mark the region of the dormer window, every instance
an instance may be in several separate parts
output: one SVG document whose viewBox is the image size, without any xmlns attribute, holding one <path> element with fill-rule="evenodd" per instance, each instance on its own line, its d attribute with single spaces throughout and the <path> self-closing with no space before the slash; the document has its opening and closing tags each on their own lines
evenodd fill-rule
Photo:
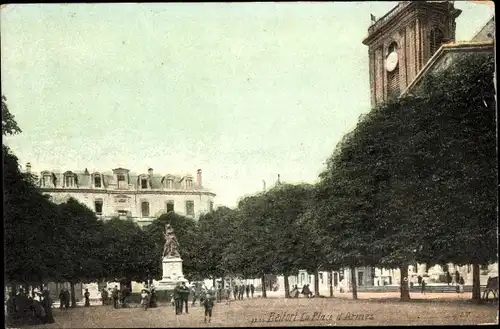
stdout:
<svg viewBox="0 0 500 329">
<path fill-rule="evenodd" d="M 164 179 L 163 183 L 165 187 L 165 188 L 169 189 L 173 189 L 174 187 L 174 181 L 172 176 L 166 176 Z"/>
<path fill-rule="evenodd" d="M 101 188 L 103 184 L 102 183 L 102 179 L 101 175 L 96 173 L 96 174 L 93 175 L 93 178 L 94 188 Z"/>
<path fill-rule="evenodd" d="M 52 181 L 52 178 L 50 174 L 44 174 L 42 177 L 42 187 L 50 187 L 52 184 L 51 179 Z"/>
<path fill-rule="evenodd" d="M 118 182 L 125 181 L 125 175 L 121 174 L 117 174 L 117 180 Z"/>
<path fill-rule="evenodd" d="M 141 180 L 141 188 L 143 189 L 147 189 L 148 185 L 147 183 L 147 179 L 143 178 Z"/>
<path fill-rule="evenodd" d="M 75 174 L 69 171 L 69 172 L 64 173 L 64 186 L 67 187 L 73 187 L 78 184 L 77 179 L 77 178 Z"/>
<path fill-rule="evenodd" d="M 192 178 L 186 178 L 186 188 L 188 189 L 192 188 L 193 184 L 193 182 Z"/>
</svg>

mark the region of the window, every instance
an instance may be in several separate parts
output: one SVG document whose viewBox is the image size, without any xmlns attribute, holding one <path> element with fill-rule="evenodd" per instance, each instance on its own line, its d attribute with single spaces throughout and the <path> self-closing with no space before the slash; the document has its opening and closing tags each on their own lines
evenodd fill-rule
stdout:
<svg viewBox="0 0 500 329">
<path fill-rule="evenodd" d="M 323 284 L 323 273 L 319 273 L 319 278 L 320 284 Z"/>
<path fill-rule="evenodd" d="M 68 187 L 72 187 L 74 184 L 74 176 L 72 175 L 66 175 L 65 178 L 65 186 Z"/>
<path fill-rule="evenodd" d="M 300 280 L 300 284 L 303 285 L 305 280 L 305 274 L 303 273 L 301 273 Z"/>
<path fill-rule="evenodd" d="M 141 181 L 141 188 L 143 189 L 147 189 L 148 185 L 148 182 L 146 178 L 142 178 Z"/>
<path fill-rule="evenodd" d="M 362 272 L 358 272 L 358 286 L 362 286 L 363 284 L 363 277 L 364 273 Z"/>
<path fill-rule="evenodd" d="M 312 281 L 312 275 L 308 275 L 308 283 L 310 284 Z"/>
<path fill-rule="evenodd" d="M 213 201 L 209 201 L 209 212 L 212 212 L 214 207 L 214 205 Z"/>
<path fill-rule="evenodd" d="M 413 263 L 413 271 L 415 274 L 418 270 L 418 266 L 416 262 L 414 265 Z"/>
<path fill-rule="evenodd" d="M 165 187 L 169 189 L 172 189 L 173 187 L 173 179 L 171 178 L 167 178 L 166 180 Z"/>
<path fill-rule="evenodd" d="M 103 205 L 103 201 L 100 199 L 98 199 L 94 201 L 95 211 L 97 215 L 101 215 L 102 213 Z"/>
<path fill-rule="evenodd" d="M 186 201 L 186 215 L 189 216 L 194 216 L 194 201 Z"/>
<path fill-rule="evenodd" d="M 101 177 L 99 175 L 95 175 L 94 178 L 94 187 L 96 188 L 100 188 L 101 186 Z"/>
<path fill-rule="evenodd" d="M 188 189 L 192 187 L 193 183 L 192 179 L 188 178 L 187 180 L 186 178 L 186 188 L 188 188 Z"/>
<path fill-rule="evenodd" d="M 142 217 L 149 217 L 150 210 L 149 207 L 149 202 L 145 201 L 144 200 L 141 204 L 141 209 Z"/>
<path fill-rule="evenodd" d="M 467 266 L 467 273 L 470 273 L 471 271 L 471 266 L 469 263 Z"/>
<path fill-rule="evenodd" d="M 51 185 L 51 176 L 49 175 L 44 175 L 42 181 L 42 185 L 43 187 L 47 187 Z"/>
<path fill-rule="evenodd" d="M 430 56 L 432 56 L 439 48 L 444 42 L 444 36 L 443 32 L 439 29 L 435 28 L 431 30 L 430 37 Z"/>
<path fill-rule="evenodd" d="M 117 176 L 117 180 L 118 182 L 123 181 L 125 181 L 125 175 L 121 174 L 118 174 Z"/>
<path fill-rule="evenodd" d="M 167 214 L 169 212 L 174 212 L 174 201 L 170 200 L 172 201 L 167 201 L 166 204 L 166 210 Z"/>
</svg>

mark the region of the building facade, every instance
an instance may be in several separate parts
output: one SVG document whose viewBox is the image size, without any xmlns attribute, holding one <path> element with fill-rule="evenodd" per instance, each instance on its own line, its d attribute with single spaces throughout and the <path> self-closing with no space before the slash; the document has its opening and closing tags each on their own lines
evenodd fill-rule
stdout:
<svg viewBox="0 0 500 329">
<path fill-rule="evenodd" d="M 146 173 L 136 174 L 125 168 L 117 168 L 108 172 L 94 171 L 90 172 L 86 169 L 82 171 L 53 171 L 45 170 L 35 175 L 37 184 L 44 194 L 48 194 L 55 203 L 62 203 L 72 197 L 96 212 L 97 216 L 105 220 L 112 217 L 131 218 L 141 226 L 147 225 L 164 213 L 173 212 L 196 219 L 202 214 L 213 210 L 215 194 L 202 186 L 202 172 L 199 168 L 194 178 L 191 174 L 180 175 L 166 174 L 155 174 L 151 167 Z M 26 172 L 31 172 L 31 164 L 27 163 Z"/>
</svg>

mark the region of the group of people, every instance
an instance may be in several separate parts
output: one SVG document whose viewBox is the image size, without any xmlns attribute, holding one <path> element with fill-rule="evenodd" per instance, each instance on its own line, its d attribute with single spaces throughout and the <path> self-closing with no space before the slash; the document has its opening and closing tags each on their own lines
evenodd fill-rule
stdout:
<svg viewBox="0 0 500 329">
<path fill-rule="evenodd" d="M 149 308 L 153 308 L 157 306 L 156 298 L 157 300 L 156 293 L 154 287 L 150 287 L 152 288 L 150 289 L 146 288 L 142 289 L 141 294 L 141 306 L 146 310 Z"/>
<path fill-rule="evenodd" d="M 7 301 L 7 322 L 13 325 L 16 325 L 24 323 L 29 324 L 55 323 L 52 312 L 52 301 L 48 290 L 44 290 L 40 293 L 34 291 L 30 297 L 28 293 L 21 289 L 17 294 L 11 292 Z M 39 300 L 34 299 L 35 295 L 39 295 Z"/>
<path fill-rule="evenodd" d="M 249 298 L 251 297 L 252 299 L 254 296 L 255 288 L 253 284 L 248 285 L 242 284 L 240 285 L 234 285 L 233 290 L 233 296 L 236 301 L 236 299 L 240 300 L 244 299 L 244 295 L 246 292 L 246 297 Z"/>
<path fill-rule="evenodd" d="M 208 322 L 211 322 L 212 312 L 214 306 L 213 295 L 212 291 L 207 291 L 199 286 L 195 285 L 190 289 L 186 286 L 185 282 L 181 282 L 183 283 L 178 283 L 173 292 L 173 302 L 175 307 L 175 311 L 176 315 L 182 314 L 184 309 L 186 314 L 189 314 L 188 307 L 189 294 L 193 294 L 192 306 L 194 306 L 198 297 L 200 299 L 200 303 L 204 308 L 205 312 L 205 316 L 204 320 L 206 324 L 208 317 Z"/>
<path fill-rule="evenodd" d="M 131 291 L 129 287 L 125 286 L 120 290 L 116 284 L 113 289 L 109 288 L 110 289 L 103 288 L 101 292 L 101 297 L 103 305 L 107 305 L 112 303 L 114 308 L 123 308 L 127 307 L 128 303 L 128 299 L 131 295 Z M 87 297 L 86 302 L 87 304 Z"/>
</svg>

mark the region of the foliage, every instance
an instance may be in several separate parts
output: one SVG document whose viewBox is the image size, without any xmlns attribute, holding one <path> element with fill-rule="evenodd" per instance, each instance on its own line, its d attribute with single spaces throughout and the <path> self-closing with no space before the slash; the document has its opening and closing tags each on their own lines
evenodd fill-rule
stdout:
<svg viewBox="0 0 500 329">
<path fill-rule="evenodd" d="M 107 251 L 104 247 L 102 240 L 103 224 L 97 218 L 94 212 L 71 197 L 67 202 L 58 205 L 58 217 L 59 221 L 55 228 L 56 238 L 59 254 L 56 264 L 60 281 L 80 282 L 94 282 L 104 277 L 104 269 L 103 258 Z"/>
<path fill-rule="evenodd" d="M 143 282 L 149 279 L 149 276 L 155 274 L 158 258 L 154 258 L 154 241 L 150 240 L 148 234 L 139 227 L 136 223 L 131 220 L 124 220 L 116 218 L 105 221 L 101 237 L 104 241 L 103 264 L 106 267 L 104 273 L 106 278 L 113 281 L 128 280 Z"/>
<path fill-rule="evenodd" d="M 191 218 L 182 216 L 173 212 L 162 215 L 145 228 L 147 239 L 154 244 L 153 251 L 149 256 L 156 265 L 152 270 L 153 275 L 157 278 L 161 278 L 161 262 L 163 250 L 165 242 L 164 233 L 166 224 L 170 224 L 174 230 L 179 243 L 180 255 L 183 260 L 183 270 L 184 274 L 188 279 L 197 274 L 197 259 L 198 255 L 197 244 L 198 232 L 196 222 Z"/>
<path fill-rule="evenodd" d="M 208 278 L 220 278 L 232 274 L 228 265 L 225 261 L 224 249 L 235 239 L 235 233 L 238 228 L 235 220 L 237 216 L 236 211 L 226 207 L 219 207 L 216 210 L 203 215 L 198 219 L 197 255 L 194 257 L 198 260 L 197 265 L 197 276 L 199 279 Z"/>
<path fill-rule="evenodd" d="M 14 114 L 13 116 L 8 109 L 7 102 L 6 104 L 7 99 L 3 94 L 2 97 L 2 133 L 4 136 L 7 135 L 13 135 L 18 134 L 22 132 L 20 128 L 18 126 L 14 118 Z"/>
<path fill-rule="evenodd" d="M 2 145 L 3 156 L 4 198 L 4 218 L 5 254 L 5 278 L 6 282 L 30 283 L 38 283 L 45 277 L 53 275 L 52 267 L 45 260 L 54 259 L 55 251 L 52 233 L 57 216 L 57 209 L 46 197 L 39 193 L 31 181 L 30 176 L 20 172 L 17 158 L 12 153 L 8 147 Z"/>
</svg>

